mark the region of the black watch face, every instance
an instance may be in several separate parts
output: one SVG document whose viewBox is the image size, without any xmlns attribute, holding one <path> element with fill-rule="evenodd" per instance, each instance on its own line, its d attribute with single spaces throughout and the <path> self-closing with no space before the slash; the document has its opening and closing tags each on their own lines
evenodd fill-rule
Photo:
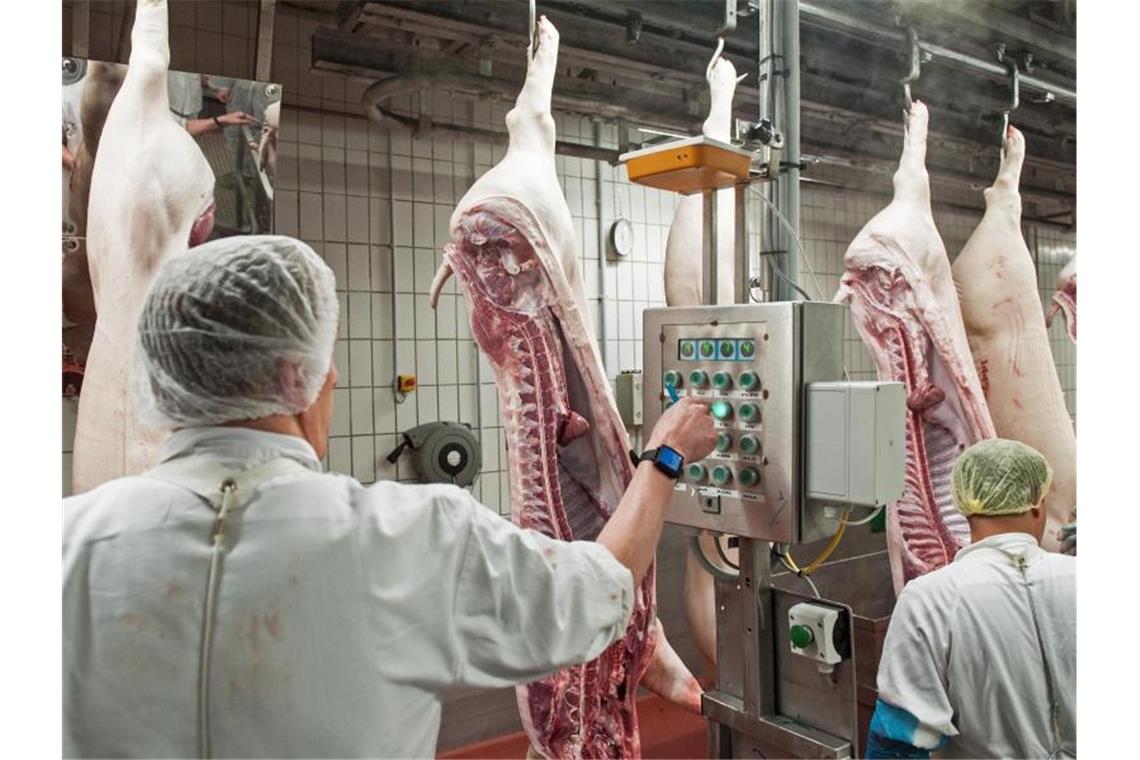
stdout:
<svg viewBox="0 0 1140 760">
<path fill-rule="evenodd" d="M 683 459 L 679 453 L 668 447 L 659 447 L 656 458 L 656 462 L 674 472 L 679 473 L 683 463 Z"/>
</svg>

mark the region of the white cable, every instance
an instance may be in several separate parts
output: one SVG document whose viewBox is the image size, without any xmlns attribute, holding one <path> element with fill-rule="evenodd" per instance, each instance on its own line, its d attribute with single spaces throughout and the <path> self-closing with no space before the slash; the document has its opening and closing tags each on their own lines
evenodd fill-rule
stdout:
<svg viewBox="0 0 1140 760">
<path fill-rule="evenodd" d="M 857 521 L 847 521 L 847 527 L 857 526 L 866 524 L 874 520 L 885 507 L 885 505 L 881 504 L 876 507 L 869 516 L 866 517 Z"/>
<path fill-rule="evenodd" d="M 822 598 L 815 584 L 808 574 L 804 574 L 793 569 L 787 561 L 784 554 L 777 552 L 776 555 L 781 563 L 790 573 L 799 577 L 807 582 L 816 598 Z"/>
</svg>

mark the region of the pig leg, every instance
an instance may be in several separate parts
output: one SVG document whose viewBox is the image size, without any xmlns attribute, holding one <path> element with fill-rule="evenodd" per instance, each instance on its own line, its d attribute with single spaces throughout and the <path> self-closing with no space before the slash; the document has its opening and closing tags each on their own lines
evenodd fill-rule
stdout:
<svg viewBox="0 0 1140 760">
<path fill-rule="evenodd" d="M 1018 188 L 1025 152 L 1024 137 L 1011 126 L 1005 143 L 1000 168 L 993 185 L 985 191 L 986 213 L 953 265 L 953 275 L 961 297 L 962 312 L 973 359 L 986 380 L 983 388 L 997 436 L 1021 441 L 1043 453 L 1054 472 L 1053 486 L 1044 502 L 1048 520 L 1042 546 L 1052 551 L 1058 550 L 1057 528 L 1070 521 L 1075 505 L 1075 436 L 1054 364 L 1038 290 L 1036 270 L 1021 231 L 1021 201 Z"/>
</svg>

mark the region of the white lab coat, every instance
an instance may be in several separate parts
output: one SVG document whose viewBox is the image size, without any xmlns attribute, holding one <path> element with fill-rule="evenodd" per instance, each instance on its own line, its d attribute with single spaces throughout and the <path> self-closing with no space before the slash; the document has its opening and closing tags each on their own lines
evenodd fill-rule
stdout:
<svg viewBox="0 0 1140 760">
<path fill-rule="evenodd" d="M 333 757 L 381 756 L 428 757 L 435 753 L 440 716 L 440 691 L 455 684 L 496 687 L 533 680 L 566 665 L 591 659 L 624 633 L 634 599 L 633 577 L 603 546 L 588 542 L 561 543 L 514 526 L 454 486 L 414 486 L 384 481 L 368 487 L 347 476 L 323 473 L 311 447 L 299 438 L 235 428 L 199 428 L 176 432 L 163 447 L 163 462 L 195 455 L 241 469 L 284 457 L 304 466 L 264 482 L 251 502 L 227 519 L 211 660 L 210 737 L 214 756 Z M 64 501 L 64 756 L 196 757 L 199 655 L 214 508 L 186 488 L 144 476 L 119 479 Z"/>
<path fill-rule="evenodd" d="M 1009 533 L 992 536 L 962 549 L 950 565 L 911 581 L 899 596 L 886 637 L 878 677 L 879 698 L 912 714 L 918 721 L 917 731 L 928 737 L 935 732 L 949 737 L 940 757 L 996 757 L 1015 758 L 1074 757 L 1076 750 L 1076 557 L 1044 552 L 1029 534 Z M 1024 572 L 1018 565 L 1024 556 Z M 1050 694 L 1056 705 L 1054 717 Z"/>
</svg>

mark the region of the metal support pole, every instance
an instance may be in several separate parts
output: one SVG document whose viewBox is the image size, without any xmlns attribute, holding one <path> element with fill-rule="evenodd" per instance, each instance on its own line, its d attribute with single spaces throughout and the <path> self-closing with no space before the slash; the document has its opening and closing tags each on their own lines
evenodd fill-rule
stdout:
<svg viewBox="0 0 1140 760">
<path fill-rule="evenodd" d="M 713 189 L 702 190 L 703 200 L 702 274 L 702 304 L 718 304 L 718 246 L 717 191 Z"/>
<path fill-rule="evenodd" d="M 787 253 L 781 255 L 783 270 L 789 281 L 780 283 L 781 300 L 792 300 L 797 296 L 791 286 L 798 283 L 799 277 L 798 266 L 793 264 L 799 259 L 795 254 L 800 228 L 800 100 L 800 29 L 799 0 L 786 0 L 782 4 L 784 10 L 780 29 L 786 74 L 783 81 L 783 107 L 784 159 L 787 169 L 781 173 L 782 194 L 776 204 L 791 226 L 791 231 L 785 236 L 786 242 L 782 247 Z"/>
<path fill-rule="evenodd" d="M 271 81 L 271 67 L 274 37 L 274 26 L 276 6 L 276 0 L 261 0 L 258 23 L 255 76 L 256 81 L 266 82 Z"/>
<path fill-rule="evenodd" d="M 750 262 L 748 242 L 747 213 L 747 184 L 737 184 L 734 189 L 735 226 L 734 243 L 734 302 L 738 304 L 747 304 L 750 299 Z"/>
<path fill-rule="evenodd" d="M 772 618 L 773 610 L 771 580 L 770 542 L 741 538 L 739 546 L 740 578 L 742 601 L 741 628 L 738 632 L 739 640 L 743 643 L 744 685 L 744 707 L 747 715 L 757 718 L 775 713 L 775 683 L 773 631 Z"/>
</svg>

